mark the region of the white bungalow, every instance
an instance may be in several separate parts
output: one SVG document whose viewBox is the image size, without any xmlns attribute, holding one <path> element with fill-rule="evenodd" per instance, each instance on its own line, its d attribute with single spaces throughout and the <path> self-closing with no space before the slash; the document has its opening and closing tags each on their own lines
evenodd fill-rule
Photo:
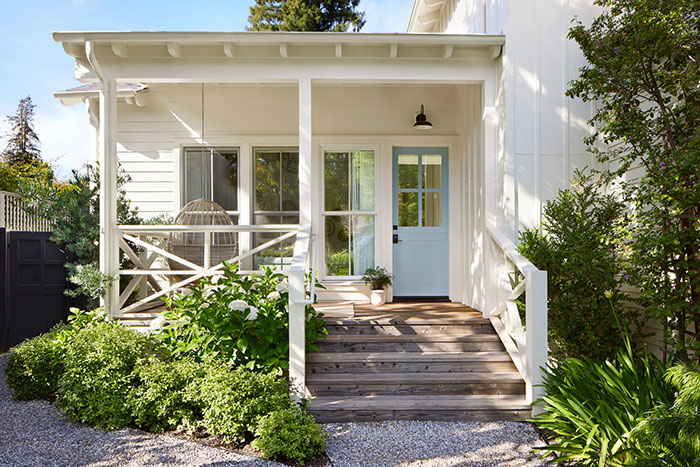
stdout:
<svg viewBox="0 0 700 467">
<path fill-rule="evenodd" d="M 479 310 L 479 319 L 492 324 L 504 353 L 524 388 L 516 402 L 492 390 L 486 397 L 513 402 L 507 409 L 521 417 L 538 394 L 539 368 L 546 360 L 546 272 L 539 271 L 514 251 L 519 229 L 538 223 L 542 204 L 564 186 L 575 168 L 593 164 L 581 140 L 589 131 L 590 106 L 564 97 L 567 82 L 575 77 L 584 58 L 565 34 L 574 15 L 586 21 L 595 13 L 590 0 L 415 0 L 407 33 L 121 32 L 55 32 L 54 37 L 75 60 L 77 81 L 91 84 L 55 94 L 66 104 L 86 102 L 101 179 L 101 270 L 107 274 L 138 276 L 121 296 L 113 287 L 105 301 L 110 316 L 119 320 L 172 290 L 221 269 L 210 261 L 211 232 L 237 232 L 241 267 L 250 270 L 264 263 L 280 264 L 290 277 L 290 375 L 302 384 L 308 383 L 303 342 L 304 271 L 315 269 L 327 289 L 319 293 L 319 300 L 365 301 L 369 290 L 359 279 L 367 267 L 384 266 L 394 274 L 393 299 L 443 299 Z M 142 216 L 175 215 L 190 201 L 205 198 L 219 203 L 237 226 L 117 226 L 115 204 L 117 163 L 132 177 L 125 191 Z M 204 263 L 195 264 L 150 241 L 178 230 L 205 232 Z M 526 334 L 513 301 L 526 290 Z M 379 403 L 352 406 L 382 412 L 381 392 L 356 395 Z M 132 257 L 136 270 L 119 271 L 119 248 Z M 160 257 L 189 269 L 189 279 L 172 272 Z M 452 396 L 466 398 L 444 406 L 454 413 L 474 391 Z M 124 305 L 138 284 L 142 294 L 132 305 Z M 455 347 L 449 357 L 458 360 L 468 348 Z M 173 286 L 162 279 L 168 275 L 178 277 Z M 492 407 L 481 398 L 474 407 Z M 138 258 L 134 245 L 147 251 Z M 514 270 L 521 280 L 513 285 Z M 326 360 L 339 361 L 340 353 Z"/>
</svg>

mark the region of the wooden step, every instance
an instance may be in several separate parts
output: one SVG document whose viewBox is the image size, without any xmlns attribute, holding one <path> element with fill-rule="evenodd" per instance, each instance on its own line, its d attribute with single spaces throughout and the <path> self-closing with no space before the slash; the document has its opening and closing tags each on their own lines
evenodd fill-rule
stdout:
<svg viewBox="0 0 700 467">
<path fill-rule="evenodd" d="M 307 355 L 307 373 L 362 373 L 387 372 L 422 373 L 504 371 L 516 370 L 507 352 L 378 352 L 374 353 L 358 352 L 337 352 L 335 353 L 316 353 Z"/>
<path fill-rule="evenodd" d="M 403 396 L 381 396 L 317 396 L 311 400 L 309 409 L 318 422 L 341 421 L 421 420 L 449 420 L 454 421 L 491 420 L 523 420 L 531 415 L 530 406 L 521 395 L 417 395 Z"/>
<path fill-rule="evenodd" d="M 366 324 L 384 325 L 393 324 L 423 325 L 465 324 L 487 324 L 491 321 L 482 317 L 481 314 L 476 315 L 448 314 L 429 316 L 413 315 L 399 316 L 392 314 L 388 315 L 376 314 L 377 315 L 357 316 L 350 318 L 322 317 L 327 324 L 359 325 Z"/>
<path fill-rule="evenodd" d="M 427 334 L 421 335 L 403 334 L 398 336 L 378 335 L 329 335 L 316 343 L 321 353 L 344 352 L 467 352 L 490 351 L 503 351 L 504 348 L 497 334 L 465 334 Z"/>
<path fill-rule="evenodd" d="M 490 323 L 458 324 L 443 324 L 439 325 L 431 324 L 379 324 L 357 323 L 330 324 L 326 322 L 326 327 L 328 331 L 329 335 L 389 335 L 393 336 L 404 335 L 449 334 L 493 334 L 495 331 Z"/>
<path fill-rule="evenodd" d="M 415 373 L 411 374 L 383 372 L 384 373 L 307 373 L 307 387 L 312 395 L 326 396 L 367 395 L 392 395 L 396 396 L 409 395 L 480 395 L 500 394 L 523 395 L 525 390 L 525 383 L 517 372 L 472 372 L 450 373 Z"/>
</svg>

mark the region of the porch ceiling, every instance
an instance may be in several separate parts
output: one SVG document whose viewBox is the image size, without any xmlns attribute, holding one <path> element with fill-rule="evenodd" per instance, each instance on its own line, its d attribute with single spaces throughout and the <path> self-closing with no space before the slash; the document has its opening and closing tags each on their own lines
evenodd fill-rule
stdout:
<svg viewBox="0 0 700 467">
<path fill-rule="evenodd" d="M 291 80 L 311 63 L 316 68 L 339 69 L 348 64 L 355 68 L 360 64 L 370 68 L 386 68 L 399 64 L 404 67 L 408 63 L 425 68 L 425 63 L 430 61 L 432 70 L 439 63 L 453 67 L 457 64 L 491 61 L 499 56 L 505 40 L 503 36 L 395 33 L 381 34 L 349 33 L 251 32 L 53 32 L 54 40 L 61 43 L 65 52 L 76 59 L 76 75 L 82 82 L 95 82 L 97 77 L 91 71 L 86 52 L 86 43 L 92 42 L 96 58 L 114 79 L 144 81 L 144 70 L 150 66 L 156 80 L 164 67 L 168 67 L 175 78 L 177 67 L 197 66 L 214 68 L 255 66 L 257 71 L 275 69 L 288 71 L 286 78 Z"/>
</svg>

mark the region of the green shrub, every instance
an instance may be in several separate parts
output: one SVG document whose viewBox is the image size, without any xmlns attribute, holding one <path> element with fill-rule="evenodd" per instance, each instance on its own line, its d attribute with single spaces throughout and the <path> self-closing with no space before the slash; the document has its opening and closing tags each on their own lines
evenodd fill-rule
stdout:
<svg viewBox="0 0 700 467">
<path fill-rule="evenodd" d="M 133 389 L 129 394 L 127 399 L 135 424 L 155 432 L 186 426 L 196 426 L 201 417 L 202 406 L 187 397 L 186 388 L 195 381 L 203 377 L 205 372 L 204 365 L 188 360 L 164 361 L 153 358 L 139 361 L 134 370 L 136 381 Z"/>
<path fill-rule="evenodd" d="M 63 372 L 62 361 L 56 351 L 55 338 L 61 328 L 57 326 L 55 330 L 30 339 L 26 340 L 11 350 L 6 370 L 8 386 L 14 390 L 13 395 L 15 399 L 26 400 L 49 396 L 56 393 L 59 379 Z"/>
<path fill-rule="evenodd" d="M 8 386 L 14 390 L 14 398 L 25 400 L 49 396 L 56 393 L 59 379 L 63 373 L 63 363 L 66 351 L 75 335 L 82 329 L 104 321 L 104 309 L 97 309 L 93 311 L 85 311 L 75 308 L 71 308 L 67 324 L 62 323 L 57 325 L 49 332 L 23 342 L 11 350 L 10 357 L 6 371 L 8 378 Z"/>
<path fill-rule="evenodd" d="M 285 275 L 265 267 L 262 273 L 249 276 L 239 276 L 237 265 L 227 263 L 224 275 L 204 278 L 195 286 L 166 299 L 169 310 L 162 315 L 166 324 L 155 336 L 175 357 L 190 357 L 200 361 L 207 359 L 220 358 L 237 367 L 242 366 L 252 370 L 272 371 L 280 376 L 288 366 L 288 287 Z M 306 306 L 306 327 L 307 350 L 316 350 L 315 341 L 326 332 L 321 316 L 310 306 Z"/>
<path fill-rule="evenodd" d="M 257 437 L 252 443 L 253 447 L 261 451 L 266 458 L 291 460 L 302 465 L 305 461 L 313 459 L 321 455 L 325 446 L 326 435 L 311 415 L 298 408 L 292 407 L 275 411 L 261 418 L 255 433 Z"/>
<path fill-rule="evenodd" d="M 657 403 L 669 403 L 673 397 L 673 391 L 663 378 L 664 366 L 659 360 L 645 352 L 638 356 L 633 356 L 629 344 L 625 350 L 621 350 L 611 359 L 600 364 L 587 358 L 563 360 L 558 366 L 546 368 L 544 387 L 547 395 L 543 398 L 543 413 L 531 420 L 539 427 L 553 431 L 557 435 L 554 442 L 540 449 L 556 455 L 556 461 L 565 464 L 571 462 L 584 466 L 605 465 L 620 465 L 643 455 L 643 447 L 630 440 L 630 432 Z M 621 340 L 630 343 L 628 339 Z"/>
<path fill-rule="evenodd" d="M 679 364 L 670 368 L 665 375 L 666 381 L 673 386 L 677 393 L 675 401 L 671 404 L 667 403 L 661 404 L 651 411 L 632 433 L 631 439 L 644 448 L 645 454 L 632 464 L 637 465 L 684 466 L 700 465 L 700 372 L 697 365 Z"/>
<path fill-rule="evenodd" d="M 227 442 L 240 443 L 244 441 L 246 436 L 255 432 L 260 418 L 273 411 L 289 407 L 290 403 L 290 387 L 288 381 L 278 379 L 272 374 L 257 373 L 241 368 L 233 370 L 228 365 L 218 364 L 208 364 L 206 374 L 201 380 L 195 381 L 187 388 L 188 399 L 203 406 L 203 424 L 210 433 L 221 435 Z"/>
<path fill-rule="evenodd" d="M 560 190 L 555 199 L 546 203 L 541 228 L 522 231 L 518 250 L 537 267 L 548 272 L 548 320 L 551 356 L 557 359 L 585 356 L 597 361 L 603 361 L 623 346 L 617 328 L 603 291 L 613 291 L 613 302 L 617 310 L 624 296 L 620 291 L 620 278 L 624 279 L 625 275 L 616 259 L 614 240 L 616 226 L 622 216 L 623 206 L 610 196 L 601 195 L 586 176 L 578 172 L 570 190 Z M 625 328 L 632 317 L 629 311 L 621 316 Z"/>
<path fill-rule="evenodd" d="M 137 361 L 150 353 L 150 343 L 146 336 L 116 323 L 102 322 L 96 325 L 85 328 L 78 332 L 68 347 L 65 358 L 65 372 L 60 380 L 57 401 L 70 418 L 106 429 L 115 429 L 123 427 L 132 420 L 127 401 L 127 397 L 134 383 L 135 378 L 133 371 Z"/>
</svg>

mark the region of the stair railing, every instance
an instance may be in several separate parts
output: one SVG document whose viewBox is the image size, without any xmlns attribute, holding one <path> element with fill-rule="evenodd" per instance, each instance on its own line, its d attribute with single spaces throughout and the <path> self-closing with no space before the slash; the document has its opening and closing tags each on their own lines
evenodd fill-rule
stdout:
<svg viewBox="0 0 700 467">
<path fill-rule="evenodd" d="M 305 331 L 306 319 L 306 305 L 313 304 L 315 291 L 315 272 L 314 267 L 315 237 L 311 232 L 311 227 L 307 225 L 302 225 L 297 232 L 292 261 L 288 274 L 289 284 L 289 375 L 293 385 L 301 395 L 305 393 L 306 347 Z M 307 295 L 306 286 L 306 280 L 307 272 L 310 272 L 310 291 Z"/>
<path fill-rule="evenodd" d="M 490 275 L 496 282 L 491 282 L 491 288 L 487 295 L 492 302 L 487 307 L 487 315 L 526 384 L 526 400 L 531 404 L 543 395 L 543 374 L 541 370 L 547 363 L 547 272 L 537 269 L 534 265 L 518 252 L 516 246 L 504 233 L 494 226 L 487 226 L 492 248 L 487 248 Z M 525 293 L 525 323 L 522 322 L 517 300 Z"/>
</svg>

